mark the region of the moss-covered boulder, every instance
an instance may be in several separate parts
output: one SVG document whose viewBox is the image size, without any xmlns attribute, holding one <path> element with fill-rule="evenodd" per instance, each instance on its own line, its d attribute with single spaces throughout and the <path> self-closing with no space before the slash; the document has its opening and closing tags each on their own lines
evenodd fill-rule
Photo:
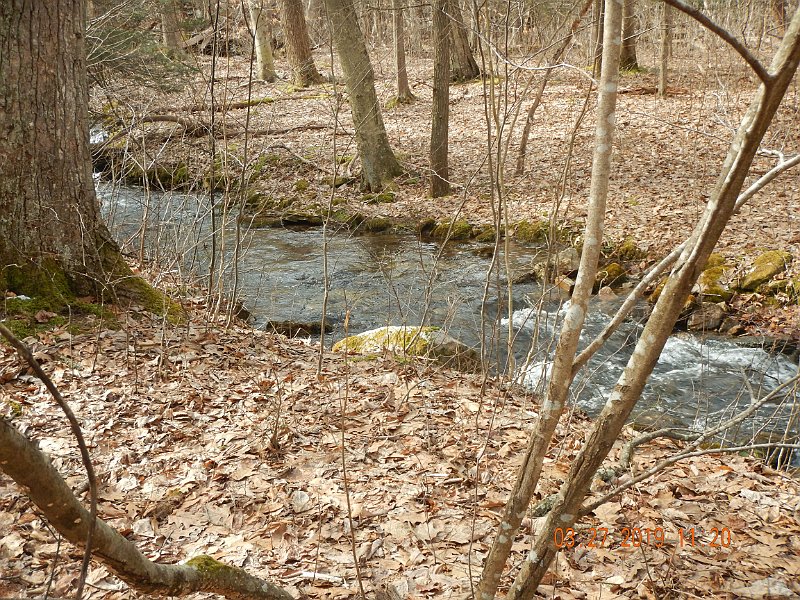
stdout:
<svg viewBox="0 0 800 600">
<path fill-rule="evenodd" d="M 486 243 L 496 242 L 495 241 L 497 237 L 497 232 L 494 226 L 490 225 L 485 225 L 481 226 L 476 226 L 474 229 L 475 240 L 479 242 Z"/>
<path fill-rule="evenodd" d="M 697 287 L 697 291 L 705 302 L 727 302 L 733 297 L 733 291 L 728 287 L 727 276 L 731 268 L 726 262 L 725 258 L 718 254 L 712 254 L 709 258 L 705 269 L 698 278 Z"/>
<path fill-rule="evenodd" d="M 473 228 L 466 220 L 459 220 L 454 222 L 442 222 L 433 227 L 430 233 L 433 238 L 440 240 L 464 241 L 470 239 L 473 233 Z"/>
<path fill-rule="evenodd" d="M 784 271 L 792 260 L 792 256 L 789 252 L 778 250 L 764 252 L 755 259 L 752 267 L 739 284 L 739 288 L 746 291 L 755 291 L 762 285 Z"/>
<path fill-rule="evenodd" d="M 639 260 L 646 257 L 647 255 L 646 251 L 640 249 L 636 243 L 632 238 L 628 237 L 621 243 L 617 247 L 612 250 L 612 256 L 622 262 Z"/>
<path fill-rule="evenodd" d="M 619 286 L 627 280 L 627 272 L 619 263 L 613 262 L 599 270 L 596 276 L 595 289 L 599 290 L 602 287 L 612 287 Z"/>
<path fill-rule="evenodd" d="M 467 371 L 480 371 L 480 359 L 476 351 L 448 335 L 437 327 L 401 326 L 387 326 L 348 337 L 334 344 L 333 351 L 345 351 L 364 355 L 377 354 L 387 351 L 395 354 L 422 357 L 433 360 L 440 364 Z"/>
<path fill-rule="evenodd" d="M 362 201 L 368 204 L 372 205 L 393 203 L 396 199 L 396 193 L 393 191 L 383 191 L 380 193 L 370 193 L 366 194 L 362 197 Z"/>
<path fill-rule="evenodd" d="M 361 226 L 364 231 L 374 233 L 378 233 L 385 232 L 391 229 L 393 224 L 392 220 L 386 217 L 377 216 L 366 219 Z"/>
<path fill-rule="evenodd" d="M 514 231 L 514 236 L 517 241 L 524 243 L 529 243 L 542 244 L 547 242 L 550 232 L 550 223 L 545 220 L 531 222 L 527 220 L 523 220 L 516 224 Z"/>
</svg>

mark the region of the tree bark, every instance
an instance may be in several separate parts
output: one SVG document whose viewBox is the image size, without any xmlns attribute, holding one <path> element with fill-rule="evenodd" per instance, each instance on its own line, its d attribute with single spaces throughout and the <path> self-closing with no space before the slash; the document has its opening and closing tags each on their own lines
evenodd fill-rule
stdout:
<svg viewBox="0 0 800 600">
<path fill-rule="evenodd" d="M 538 483 L 547 450 L 564 409 L 573 377 L 572 368 L 595 280 L 602 243 L 605 210 L 609 181 L 614 130 L 614 116 L 619 76 L 619 56 L 621 44 L 622 0 L 607 0 L 604 24 L 602 68 L 599 86 L 599 95 L 587 223 L 585 227 L 584 242 L 577 278 L 555 351 L 552 370 L 547 383 L 547 391 L 513 490 L 505 508 L 499 530 L 485 563 L 476 597 L 486 600 L 494 597 L 515 537 Z M 529 598 L 537 587 L 528 585 L 530 561 L 526 561 L 507 597 L 511 599 Z M 529 555 L 538 559 L 541 555 Z"/>
<path fill-rule="evenodd" d="M 795 13 L 770 68 L 770 80 L 761 85 L 733 140 L 706 208 L 673 269 L 635 348 L 633 353 L 583 447 L 573 462 L 551 510 L 507 598 L 511 600 L 526 600 L 531 598 L 557 552 L 553 542 L 555 528 L 567 529 L 574 524 L 595 473 L 609 452 L 638 400 L 683 307 L 686 298 L 735 210 L 738 198 L 760 144 L 800 64 L 800 7 Z"/>
<path fill-rule="evenodd" d="M 623 37 L 620 61 L 620 67 L 625 70 L 638 70 L 639 68 L 636 53 L 637 29 L 637 22 L 635 0 L 624 0 L 623 9 Z"/>
<path fill-rule="evenodd" d="M 265 600 L 293 600 L 291 595 L 275 585 L 248 574 L 244 570 L 222 564 L 206 556 L 197 557 L 184 565 L 168 565 L 153 563 L 141 554 L 134 544 L 98 518 L 95 522 L 93 553 L 121 579 L 140 592 L 162 596 L 179 596 L 201 591 L 216 593 L 235 600 L 250 598 Z M 4 419 L 0 419 L 0 469 L 25 490 L 33 502 L 58 532 L 77 547 L 84 544 L 91 516 L 75 497 L 63 479 L 43 453 Z"/>
<path fill-rule="evenodd" d="M 0 3 L 0 288 L 63 302 L 71 295 L 94 295 L 99 298 L 106 291 L 113 290 L 123 296 L 135 297 L 145 283 L 133 277 L 101 219 L 91 171 L 89 140 L 85 34 L 86 2 L 79 0 L 44 3 L 31 0 L 11 0 Z"/>
<path fill-rule="evenodd" d="M 667 93 L 668 75 L 668 65 L 671 52 L 671 44 L 673 21 L 672 9 L 669 5 L 664 3 L 662 7 L 661 37 L 660 42 L 660 55 L 659 70 L 658 93 L 659 97 L 666 97 Z"/>
<path fill-rule="evenodd" d="M 594 0 L 593 11 L 593 15 L 592 38 L 591 43 L 592 51 L 591 64 L 592 62 L 594 72 L 599 74 L 601 70 L 604 22 L 605 0 Z"/>
<path fill-rule="evenodd" d="M 328 15 L 332 28 L 332 35 L 344 74 L 351 108 L 357 145 L 362 164 L 362 185 L 366 190 L 378 191 L 389 181 L 401 173 L 402 169 L 390 147 L 375 89 L 373 70 L 352 0 L 326 0 Z"/>
<path fill-rule="evenodd" d="M 473 80 L 480 76 L 480 69 L 474 57 L 469 41 L 468 29 L 463 19 L 463 14 L 459 4 L 459 0 L 447 0 L 445 9 L 450 21 L 449 29 L 450 43 L 450 61 L 452 81 L 460 82 Z"/>
<path fill-rule="evenodd" d="M 161 17 L 162 35 L 164 44 L 170 51 L 182 54 L 184 50 L 181 24 L 183 20 L 180 8 L 175 0 L 161 0 Z"/>
<path fill-rule="evenodd" d="M 250 18 L 250 26 L 253 37 L 257 63 L 257 77 L 262 80 L 269 82 L 274 82 L 277 77 L 275 70 L 274 65 L 271 41 L 271 29 L 269 19 L 269 11 L 264 8 L 263 4 L 263 0 L 248 0 L 248 7 Z"/>
<path fill-rule="evenodd" d="M 392 0 L 393 16 L 393 39 L 395 51 L 395 59 L 397 74 L 397 101 L 400 103 L 408 103 L 414 100 L 415 98 L 409 86 L 406 63 L 405 48 L 405 35 L 403 9 L 402 11 L 403 0 Z"/>
<path fill-rule="evenodd" d="M 431 196 L 435 198 L 450 194 L 448 159 L 449 115 L 450 45 L 451 38 L 450 31 L 452 24 L 446 12 L 452 0 L 434 0 L 433 9 L 434 65 L 431 135 L 430 152 L 431 176 Z"/>
<path fill-rule="evenodd" d="M 278 0 L 281 23 L 283 28 L 287 57 L 293 73 L 293 84 L 300 87 L 306 87 L 320 83 L 325 80 L 317 69 L 311 51 L 311 44 L 305 17 L 302 0 Z"/>
</svg>

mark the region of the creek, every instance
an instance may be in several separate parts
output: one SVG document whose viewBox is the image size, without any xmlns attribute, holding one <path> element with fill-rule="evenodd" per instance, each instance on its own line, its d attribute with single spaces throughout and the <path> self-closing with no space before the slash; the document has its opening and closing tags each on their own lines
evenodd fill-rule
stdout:
<svg viewBox="0 0 800 600">
<path fill-rule="evenodd" d="M 346 322 L 349 335 L 385 325 L 436 325 L 466 344 L 477 346 L 483 337 L 492 348 L 495 364 L 505 364 L 504 350 L 509 324 L 514 336 L 513 350 L 519 379 L 531 388 L 541 387 L 548 371 L 548 362 L 564 310 L 564 298 L 544 293 L 535 283 L 513 285 L 513 313 L 509 318 L 504 278 L 491 276 L 487 301 L 483 301 L 491 258 L 486 257 L 486 245 L 468 243 L 440 246 L 411 234 L 353 234 L 346 231 L 324 235 L 322 229 L 242 229 L 242 241 L 234 270 L 235 222 L 233 216 L 220 226 L 217 244 L 221 251 L 226 290 L 237 280 L 237 295 L 251 313 L 256 327 L 271 321 L 318 322 L 321 316 L 324 281 L 323 250 L 327 246 L 329 293 L 326 318 L 334 328 L 325 340 L 328 344 L 344 336 Z M 674 422 L 697 428 L 728 418 L 751 403 L 749 388 L 762 395 L 797 374 L 798 367 L 788 356 L 741 344 L 733 339 L 678 333 L 670 338 L 636 409 L 661 423 Z M 208 274 L 211 241 L 208 199 L 178 194 L 146 194 L 139 188 L 120 188 L 98 182 L 104 215 L 118 240 L 136 253 L 143 228 L 148 257 L 177 270 Z M 644 305 L 615 334 L 579 375 L 573 399 L 589 413 L 597 413 L 628 359 L 641 332 L 646 311 Z M 797 391 L 776 398 L 756 417 L 744 424 L 738 435 L 747 437 L 760 430 L 780 431 L 797 407 Z M 581 342 L 582 347 L 603 329 L 622 300 L 593 301 Z M 510 243 L 508 257 L 500 256 L 500 266 L 507 260 L 513 272 L 525 269 L 540 249 Z"/>
</svg>

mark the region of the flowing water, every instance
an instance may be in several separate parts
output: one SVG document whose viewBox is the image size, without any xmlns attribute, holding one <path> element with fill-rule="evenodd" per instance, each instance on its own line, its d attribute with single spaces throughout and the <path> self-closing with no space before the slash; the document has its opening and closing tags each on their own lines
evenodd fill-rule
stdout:
<svg viewBox="0 0 800 600">
<path fill-rule="evenodd" d="M 323 251 L 327 245 L 329 290 L 326 319 L 335 327 L 327 341 L 342 338 L 346 314 L 350 334 L 385 325 L 426 323 L 443 327 L 454 337 L 474 347 L 486 338 L 497 365 L 506 364 L 503 348 L 511 325 L 516 372 L 521 381 L 533 389 L 542 386 L 548 374 L 553 341 L 564 313 L 564 301 L 532 284 L 513 285 L 513 313 L 509 315 L 505 279 L 487 275 L 491 259 L 485 256 L 485 247 L 473 244 L 451 244 L 443 248 L 411 234 L 331 234 L 325 239 L 321 228 L 303 230 L 257 229 L 243 231 L 236 271 L 232 268 L 236 235 L 235 219 L 229 218 L 216 242 L 224 257 L 223 279 L 231 290 L 236 279 L 238 296 L 252 313 L 256 326 L 272 321 L 318 322 L 321 316 L 324 280 Z M 729 416 L 751 402 L 750 389 L 762 395 L 798 373 L 797 364 L 783 355 L 741 345 L 732 340 L 679 333 L 670 338 L 636 409 L 698 428 Z M 141 219 L 147 213 L 145 240 L 149 256 L 178 270 L 207 273 L 212 242 L 206 199 L 182 195 L 145 194 L 139 188 L 115 188 L 99 183 L 99 191 L 110 227 L 128 248 L 138 249 Z M 633 318 L 623 325 L 579 375 L 574 400 L 591 414 L 598 411 L 627 361 L 644 325 Z M 776 430 L 790 418 L 791 403 L 796 404 L 796 391 L 773 401 L 757 418 L 748 421 L 749 434 L 761 426 Z M 590 310 L 581 344 L 586 345 L 609 321 L 620 301 L 596 301 Z M 539 249 L 511 244 L 507 259 L 513 273 L 529 268 Z"/>
</svg>

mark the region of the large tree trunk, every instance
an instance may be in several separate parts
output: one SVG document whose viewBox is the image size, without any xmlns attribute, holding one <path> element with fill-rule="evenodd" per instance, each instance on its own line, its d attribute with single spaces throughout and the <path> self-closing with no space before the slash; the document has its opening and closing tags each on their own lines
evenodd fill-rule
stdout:
<svg viewBox="0 0 800 600">
<path fill-rule="evenodd" d="M 365 189 L 375 191 L 379 190 L 389 181 L 401 173 L 402 169 L 390 147 L 375 89 L 373 70 L 354 6 L 353 0 L 326 0 L 326 6 L 331 24 L 334 42 L 344 74 L 351 108 L 357 145 L 362 164 L 362 184 Z"/>
<path fill-rule="evenodd" d="M 253 35 L 257 64 L 257 77 L 262 80 L 269 82 L 275 81 L 277 77 L 274 66 L 271 42 L 271 29 L 269 21 L 269 12 L 263 5 L 263 0 L 248 0 L 248 6 L 250 18 L 250 27 Z"/>
<path fill-rule="evenodd" d="M 449 108 L 449 70 L 450 38 L 449 31 L 451 27 L 450 19 L 446 12 L 449 0 L 435 0 L 433 6 L 433 19 L 434 61 L 432 116 L 430 151 L 431 179 L 431 196 L 435 198 L 447 195 L 450 191 L 448 161 Z"/>
<path fill-rule="evenodd" d="M 622 35 L 623 39 L 620 60 L 620 68 L 627 70 L 638 70 L 639 68 L 636 53 L 637 29 L 637 22 L 635 0 L 624 0 L 623 9 L 623 31 Z"/>
<path fill-rule="evenodd" d="M 78 0 L 47 3 L 30 0 L 7 0 L 0 3 L 0 288 L 63 302 L 72 294 L 100 296 L 109 285 L 124 296 L 133 296 L 143 282 L 133 279 L 101 218 L 92 176 L 89 143 L 85 34 L 85 1 Z"/>
<path fill-rule="evenodd" d="M 175 53 L 184 53 L 183 40 L 181 28 L 181 24 L 183 20 L 179 4 L 174 0 L 161 0 L 161 18 L 162 34 L 164 45 L 171 51 Z"/>
<path fill-rule="evenodd" d="M 480 69 L 475 59 L 470 45 L 468 32 L 458 0 L 447 0 L 445 9 L 450 21 L 449 30 L 450 34 L 450 54 L 451 76 L 452 80 L 457 82 L 473 80 L 480 76 Z"/>
<path fill-rule="evenodd" d="M 295 86 L 305 87 L 322 82 L 323 78 L 316 68 L 311 51 L 311 44 L 306 22 L 302 0 L 278 0 L 281 22 L 283 29 L 287 55 L 293 74 L 293 82 Z"/>
</svg>

